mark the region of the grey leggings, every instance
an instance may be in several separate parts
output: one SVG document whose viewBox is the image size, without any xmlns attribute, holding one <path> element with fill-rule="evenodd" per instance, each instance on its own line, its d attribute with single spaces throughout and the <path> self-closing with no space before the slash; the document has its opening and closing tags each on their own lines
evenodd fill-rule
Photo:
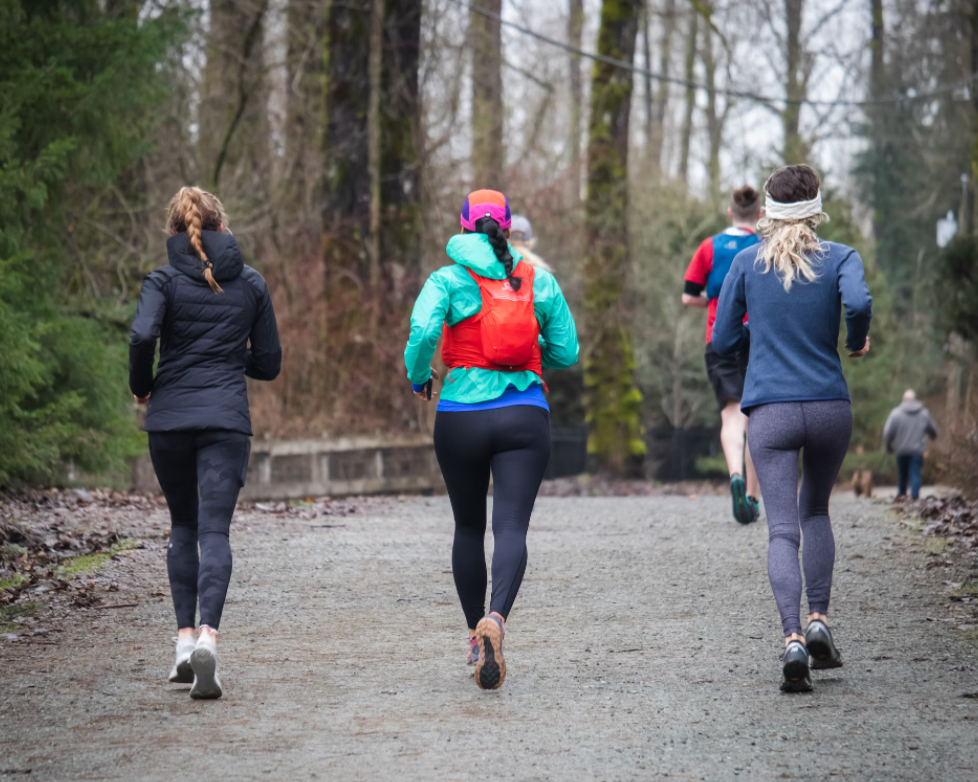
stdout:
<svg viewBox="0 0 978 782">
<path fill-rule="evenodd" d="M 764 501 L 769 528 L 768 573 L 781 618 L 785 636 L 802 632 L 799 614 L 802 588 L 798 551 L 804 535 L 803 566 L 810 613 L 828 613 L 835 554 L 835 544 L 829 516 L 829 499 L 851 437 L 852 415 L 849 402 L 844 400 L 819 401 L 774 403 L 752 408 L 749 418 L 748 441 Z M 798 489 L 799 452 L 801 452 L 802 474 L 800 495 Z"/>
</svg>

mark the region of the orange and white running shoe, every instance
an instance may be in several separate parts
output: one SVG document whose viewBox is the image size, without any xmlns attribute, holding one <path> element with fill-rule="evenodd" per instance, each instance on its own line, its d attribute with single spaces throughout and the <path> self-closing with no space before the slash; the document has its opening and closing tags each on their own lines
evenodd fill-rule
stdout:
<svg viewBox="0 0 978 782">
<path fill-rule="evenodd" d="M 480 620 L 476 628 L 476 637 L 478 652 L 478 658 L 475 662 L 474 678 L 478 686 L 483 690 L 499 689 L 506 678 L 506 666 L 502 652 L 502 644 L 505 633 L 503 619 L 497 614 L 493 613 Z"/>
</svg>

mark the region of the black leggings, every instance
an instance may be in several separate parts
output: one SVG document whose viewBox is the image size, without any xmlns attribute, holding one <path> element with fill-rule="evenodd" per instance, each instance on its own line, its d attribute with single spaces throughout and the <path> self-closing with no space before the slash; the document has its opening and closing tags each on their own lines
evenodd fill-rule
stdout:
<svg viewBox="0 0 978 782">
<path fill-rule="evenodd" d="M 491 471 L 494 486 L 492 527 L 494 539 L 490 611 L 508 617 L 525 572 L 527 561 L 526 537 L 532 509 L 551 454 L 550 413 L 539 407 L 522 405 L 483 411 L 437 413 L 434 432 L 435 451 L 447 486 L 455 520 L 452 568 L 455 583 L 469 629 L 473 629 L 484 615 L 487 581 L 484 542 L 487 519 L 487 495 Z"/>
<path fill-rule="evenodd" d="M 194 627 L 199 599 L 200 623 L 218 630 L 232 570 L 232 558 L 229 540 L 230 525 L 239 492 L 244 485 L 250 451 L 250 438 L 246 434 L 222 430 L 195 430 L 176 432 L 149 432 L 149 448 L 152 461 L 171 514 L 172 527 L 167 556 L 167 566 L 178 629 Z"/>
</svg>

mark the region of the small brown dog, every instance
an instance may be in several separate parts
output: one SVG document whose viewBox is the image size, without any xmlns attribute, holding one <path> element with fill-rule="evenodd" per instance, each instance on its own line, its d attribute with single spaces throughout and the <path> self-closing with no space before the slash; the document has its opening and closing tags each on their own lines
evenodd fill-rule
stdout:
<svg viewBox="0 0 978 782">
<path fill-rule="evenodd" d="M 871 499 L 873 493 L 873 485 L 872 472 L 869 470 L 859 470 L 854 473 L 851 486 L 853 491 L 857 497 L 864 496 Z"/>
</svg>

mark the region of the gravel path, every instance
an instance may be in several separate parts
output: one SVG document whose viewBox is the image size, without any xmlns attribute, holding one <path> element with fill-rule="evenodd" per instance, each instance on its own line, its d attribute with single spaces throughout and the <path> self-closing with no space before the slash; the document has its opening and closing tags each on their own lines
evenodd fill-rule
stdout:
<svg viewBox="0 0 978 782">
<path fill-rule="evenodd" d="M 192 702 L 187 687 L 164 682 L 171 659 L 172 613 L 168 598 L 151 596 L 166 588 L 162 539 L 111 565 L 111 577 L 142 597 L 137 608 L 80 611 L 45 643 L 0 644 L 0 776 L 38 780 L 387 780 L 530 780 L 733 779 L 978 780 L 978 665 L 975 642 L 956 625 L 975 621 L 971 605 L 946 601 L 947 568 L 928 568 L 923 542 L 880 505 L 839 495 L 833 504 L 838 552 L 832 619 L 846 667 L 815 674 L 815 694 L 787 696 L 778 692 L 779 621 L 766 578 L 766 527 L 734 525 L 724 497 L 543 498 L 529 530 L 530 564 L 506 637 L 508 679 L 499 693 L 479 692 L 464 665 L 465 629 L 450 575 L 451 522 L 447 498 L 370 501 L 355 515 L 304 520 L 241 512 L 233 530 L 234 572 L 221 645 L 226 696 L 219 702 Z"/>
</svg>

